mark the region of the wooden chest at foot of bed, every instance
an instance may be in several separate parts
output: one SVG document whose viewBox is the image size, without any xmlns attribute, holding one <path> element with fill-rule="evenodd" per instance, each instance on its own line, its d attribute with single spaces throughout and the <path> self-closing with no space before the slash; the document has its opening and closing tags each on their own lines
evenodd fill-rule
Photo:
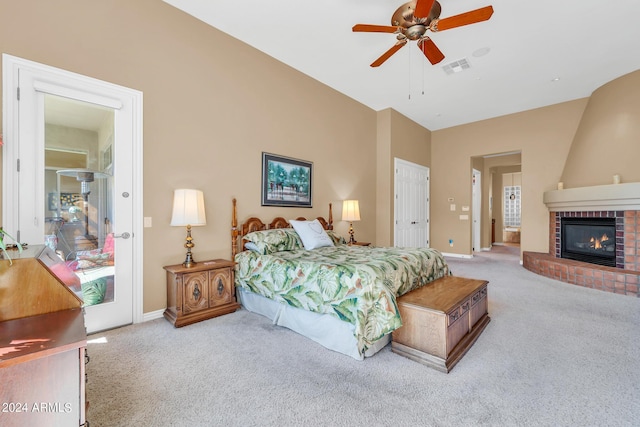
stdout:
<svg viewBox="0 0 640 427">
<path fill-rule="evenodd" d="M 446 276 L 398 298 L 398 305 L 404 326 L 392 332 L 392 351 L 399 354 L 444 372 L 449 372 L 473 344 L 489 322 L 488 311 L 487 281 L 451 276 Z"/>
</svg>

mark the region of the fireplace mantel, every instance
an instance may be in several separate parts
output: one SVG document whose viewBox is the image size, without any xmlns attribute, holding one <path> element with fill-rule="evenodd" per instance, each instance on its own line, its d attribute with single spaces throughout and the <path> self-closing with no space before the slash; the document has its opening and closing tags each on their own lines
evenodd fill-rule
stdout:
<svg viewBox="0 0 640 427">
<path fill-rule="evenodd" d="M 640 210 L 640 182 L 626 183 L 585 187 L 548 191 L 544 193 L 543 200 L 550 212 L 559 211 L 583 211 L 606 210 Z"/>
</svg>

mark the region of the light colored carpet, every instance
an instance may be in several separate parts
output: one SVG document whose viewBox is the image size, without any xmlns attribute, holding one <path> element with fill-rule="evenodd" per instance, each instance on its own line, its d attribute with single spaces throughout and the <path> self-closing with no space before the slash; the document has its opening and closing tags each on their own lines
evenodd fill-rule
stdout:
<svg viewBox="0 0 640 427">
<path fill-rule="evenodd" d="M 90 336 L 88 375 L 89 420 L 93 426 L 326 426 L 631 426 L 640 424 L 640 299 L 573 286 L 532 274 L 518 264 L 517 248 L 499 247 L 470 259 L 447 259 L 455 275 L 489 280 L 489 310 L 492 320 L 476 343 L 448 375 L 392 353 L 389 346 L 363 362 L 332 352 L 289 330 L 273 325 L 266 318 L 243 310 L 176 330 L 163 318 Z"/>
</svg>

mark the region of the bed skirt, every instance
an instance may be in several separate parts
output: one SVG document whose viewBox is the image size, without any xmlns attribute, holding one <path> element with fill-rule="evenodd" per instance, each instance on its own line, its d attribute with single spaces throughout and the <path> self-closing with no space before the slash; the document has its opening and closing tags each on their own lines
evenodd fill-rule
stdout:
<svg viewBox="0 0 640 427">
<path fill-rule="evenodd" d="M 358 360 L 362 360 L 366 357 L 372 356 L 389 343 L 391 338 L 390 334 L 377 341 L 371 348 L 367 349 L 364 355 L 358 352 L 357 341 L 354 335 L 354 326 L 327 314 L 315 313 L 279 303 L 257 294 L 250 292 L 238 287 L 236 290 L 239 301 L 246 310 L 263 315 L 272 320 L 275 325 L 286 327 L 318 343 L 326 348 L 346 355 Z"/>
</svg>

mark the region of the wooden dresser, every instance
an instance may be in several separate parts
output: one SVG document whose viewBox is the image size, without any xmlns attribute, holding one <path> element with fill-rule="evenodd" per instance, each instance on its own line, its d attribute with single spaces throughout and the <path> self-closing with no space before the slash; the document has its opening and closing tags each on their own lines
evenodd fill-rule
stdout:
<svg viewBox="0 0 640 427">
<path fill-rule="evenodd" d="M 86 417 L 85 380 L 86 338 L 82 301 L 70 287 L 76 283 L 64 282 L 73 275 L 66 275 L 62 261 L 47 246 L 33 246 L 20 254 L 16 251 L 9 252 L 14 264 L 10 266 L 8 259 L 0 258 L 0 426 L 84 426 Z"/>
<path fill-rule="evenodd" d="M 398 306 L 404 325 L 392 333 L 392 351 L 419 362 L 448 373 L 473 344 L 489 322 L 488 310 L 487 281 L 451 276 L 446 276 L 398 298 Z"/>
</svg>

